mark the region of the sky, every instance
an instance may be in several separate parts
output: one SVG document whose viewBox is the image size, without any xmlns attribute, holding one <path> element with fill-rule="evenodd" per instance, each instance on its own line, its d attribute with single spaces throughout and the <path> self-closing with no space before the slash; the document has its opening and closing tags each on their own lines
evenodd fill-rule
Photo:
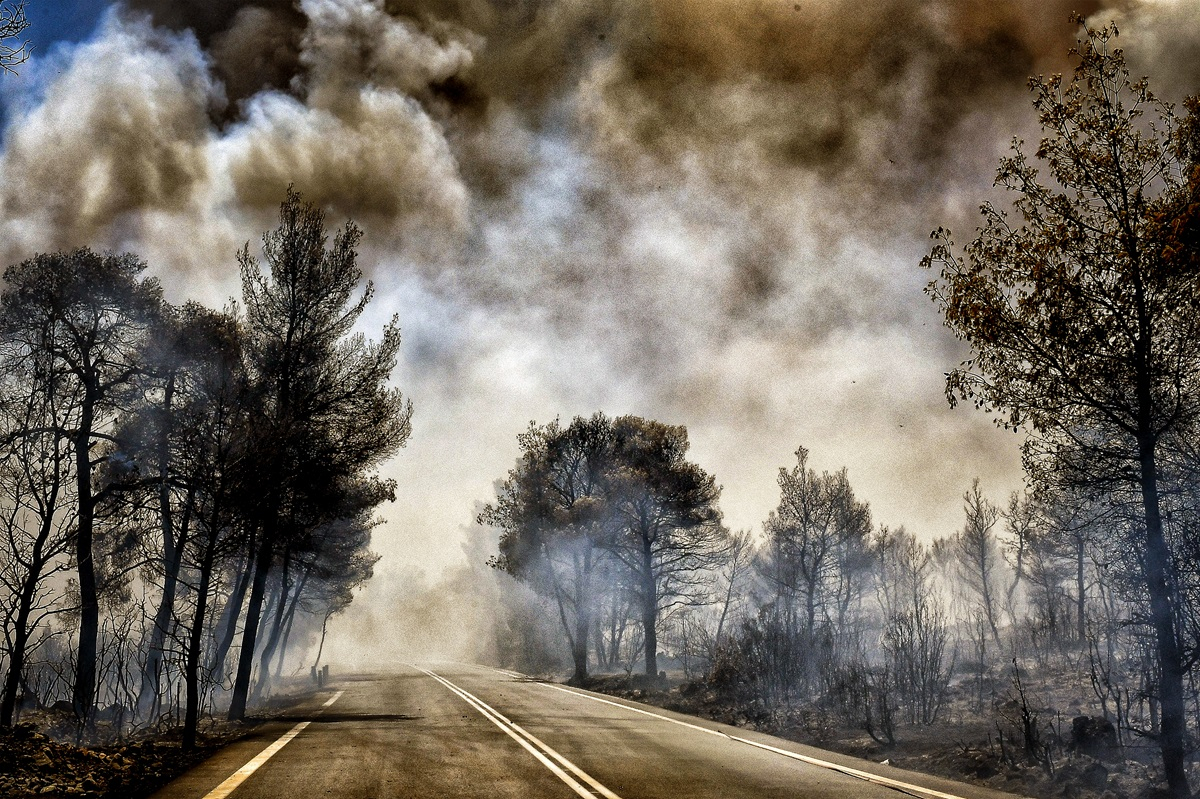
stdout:
<svg viewBox="0 0 1200 799">
<path fill-rule="evenodd" d="M 394 381 L 416 405 L 411 441 L 383 470 L 400 488 L 373 542 L 382 559 L 360 605 L 387 604 L 407 581 L 433 581 L 485 558 L 490 544 L 470 523 L 517 457 L 516 436 L 530 423 L 594 413 L 637 414 L 688 427 L 692 459 L 716 476 L 728 525 L 758 530 L 777 500 L 776 476 L 804 445 L 817 471 L 843 468 L 877 524 L 905 527 L 925 539 L 952 534 L 962 523 L 962 495 L 975 477 L 998 504 L 1022 484 L 1018 435 L 1000 431 L 978 410 L 947 406 L 943 375 L 967 355 L 942 325 L 918 264 L 939 224 L 969 241 L 983 200 L 1006 201 L 991 187 L 995 168 L 1014 138 L 1037 141 L 1027 78 L 1070 70 L 1076 10 L 1096 26 L 1115 20 L 1133 69 L 1170 101 L 1200 89 L 1200 14 L 1193 0 L 301 0 L 28 0 L 33 60 L 1 83 L 4 130 L 0 161 L 0 255 L 6 265 L 43 251 L 90 245 L 144 256 L 172 300 L 198 299 L 216 307 L 238 292 L 235 251 L 270 227 L 289 183 L 327 210 L 334 226 L 351 217 L 366 231 L 360 262 L 378 290 L 361 327 L 369 334 L 397 313 L 406 337 Z"/>
</svg>

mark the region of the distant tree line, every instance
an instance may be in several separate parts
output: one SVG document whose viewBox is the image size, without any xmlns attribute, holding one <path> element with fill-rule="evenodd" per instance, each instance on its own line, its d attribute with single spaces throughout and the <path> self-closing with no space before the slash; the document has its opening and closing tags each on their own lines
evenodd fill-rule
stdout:
<svg viewBox="0 0 1200 799">
<path fill-rule="evenodd" d="M 376 557 L 369 549 L 375 509 L 394 495 L 395 485 L 376 476 L 375 466 L 407 441 L 412 408 L 388 382 L 401 342 L 394 318 L 373 342 L 354 330 L 373 293 L 356 263 L 360 231 L 351 222 L 328 238 L 323 214 L 289 189 L 277 227 L 263 236 L 261 262 L 246 247 L 239 255 L 243 298 L 218 311 L 190 302 L 173 307 L 137 256 L 79 250 L 37 256 L 6 269 L 0 301 L 0 663 L 0 725 L 13 725 L 21 708 L 54 703 L 69 707 L 82 735 L 101 718 L 121 728 L 170 721 L 184 725 L 184 746 L 194 746 L 201 711 L 220 705 L 236 720 L 280 678 L 290 644 L 312 633 L 351 602 L 353 589 L 371 576 Z"/>
<path fill-rule="evenodd" d="M 1187 765 L 1200 729 L 1200 212 L 1200 97 L 1188 98 L 1183 117 L 1130 76 L 1112 28 L 1085 28 L 1074 74 L 1030 81 L 1043 133 L 1033 164 L 1018 142 L 998 170 L 997 185 L 1015 194 L 1013 213 L 984 204 L 984 224 L 961 254 L 943 229 L 923 265 L 939 271 L 927 290 L 971 355 L 948 376 L 947 397 L 995 414 L 1001 426 L 1026 433 L 1027 491 L 993 503 L 977 479 L 964 491 L 962 528 L 927 540 L 874 522 L 843 471 L 817 473 L 802 447 L 794 465 L 779 470 L 779 503 L 757 534 L 723 529 L 713 479 L 684 459 L 686 431 L 643 419 L 576 418 L 569 426 L 535 425 L 520 439 L 521 458 L 480 520 L 501 530 L 497 565 L 536 589 L 556 611 L 573 655 L 575 680 L 585 679 L 589 663 L 607 671 L 642 657 L 651 678 L 659 656 L 750 713 L 779 718 L 806 711 L 831 714 L 888 746 L 909 726 L 945 723 L 951 692 L 969 693 L 974 713 L 987 717 L 1010 698 L 1021 707 L 1014 733 L 1027 757 L 1051 768 L 1043 740 L 1052 736 L 1028 705 L 1028 674 L 1074 674 L 1079 700 L 1112 724 L 1120 745 L 1149 740 L 1158 748 L 1170 795 L 1188 797 Z"/>
</svg>

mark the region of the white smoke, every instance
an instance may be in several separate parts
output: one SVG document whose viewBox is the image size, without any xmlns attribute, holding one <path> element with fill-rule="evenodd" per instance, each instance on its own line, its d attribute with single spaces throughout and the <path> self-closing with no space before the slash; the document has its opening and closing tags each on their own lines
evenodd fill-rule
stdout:
<svg viewBox="0 0 1200 799">
<path fill-rule="evenodd" d="M 352 216 L 367 232 L 361 261 L 380 288 L 366 331 L 398 311 L 406 338 L 396 382 L 417 403 L 412 441 L 386 470 L 399 480 L 400 498 L 377 535 L 379 586 L 413 564 L 432 570 L 462 561 L 462 527 L 516 458 L 515 436 L 530 422 L 595 412 L 639 414 L 689 426 L 693 457 L 724 485 L 723 508 L 732 527 L 757 527 L 776 500 L 775 472 L 802 443 L 820 471 L 846 465 L 858 495 L 871 502 L 877 521 L 943 536 L 961 524 L 960 495 L 975 474 L 997 500 L 1021 483 L 1016 437 L 995 431 L 981 414 L 946 408 L 941 375 L 963 355 L 920 290 L 927 277 L 917 269 L 930 228 L 946 222 L 967 234 L 1011 135 L 1037 136 L 1024 81 L 1031 74 L 1069 69 L 1066 51 L 1077 33 L 1066 15 L 1076 5 L 1098 22 L 1116 15 L 1130 56 L 1171 97 L 1196 89 L 1200 24 L 1190 3 L 1141 0 L 1107 12 L 1096 3 L 881 0 L 870 12 L 847 0 L 774 3 L 739 0 L 512 3 L 356 0 L 222 1 L 219 15 L 204 3 L 130 0 L 141 12 L 115 6 L 90 42 L 28 66 L 32 79 L 15 86 L 0 162 L 0 247 L 7 263 L 44 251 L 87 244 L 143 254 L 176 301 L 193 297 L 217 306 L 238 290 L 234 251 L 269 227 L 288 184 L 329 210 L 331 223 Z"/>
</svg>

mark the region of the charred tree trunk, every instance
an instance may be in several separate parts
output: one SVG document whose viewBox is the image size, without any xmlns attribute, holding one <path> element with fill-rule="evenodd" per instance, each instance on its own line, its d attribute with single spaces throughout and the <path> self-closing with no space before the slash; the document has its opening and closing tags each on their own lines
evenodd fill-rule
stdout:
<svg viewBox="0 0 1200 799">
<path fill-rule="evenodd" d="M 228 716 L 229 720 L 244 720 L 247 704 L 266 583 L 272 560 L 272 537 L 265 529 L 255 560 L 254 575 L 251 587 L 246 620 L 239 654 L 238 665 Z"/>
<path fill-rule="evenodd" d="M 602 670 L 610 670 L 612 667 L 612 658 L 607 649 L 604 634 L 604 624 L 602 619 L 596 619 L 594 623 L 593 637 L 597 660 L 598 668 Z"/>
<path fill-rule="evenodd" d="M 76 671 L 72 694 L 72 710 L 82 727 L 90 725 L 94 712 L 99 616 L 98 592 L 93 553 L 95 502 L 91 478 L 92 466 L 91 451 L 96 398 L 95 388 L 90 384 L 85 386 L 85 398 L 81 404 L 79 428 L 74 437 L 78 515 L 75 548 L 76 566 L 80 598 L 80 621 Z"/>
<path fill-rule="evenodd" d="M 642 624 L 644 629 L 645 663 L 646 676 L 652 680 L 658 676 L 657 653 L 657 615 L 658 603 L 657 588 L 653 568 L 652 538 L 648 535 L 642 535 L 641 540 L 640 563 L 641 567 L 640 582 Z"/>
<path fill-rule="evenodd" d="M 271 680 L 271 664 L 283 638 L 283 632 L 293 611 L 308 580 L 308 570 L 302 575 L 294 591 L 288 588 L 288 573 L 290 569 L 290 547 L 283 555 L 283 572 L 280 578 L 280 600 L 275 607 L 275 619 L 271 625 L 271 634 L 266 643 L 259 664 L 258 682 L 254 687 L 254 698 L 262 697 Z"/>
<path fill-rule="evenodd" d="M 15 631 L 9 662 L 9 667 L 4 683 L 2 696 L 0 696 L 0 727 L 12 727 L 16 703 L 16 699 L 25 665 L 25 653 L 27 649 L 29 636 L 27 628 L 30 608 L 23 591 L 14 625 Z"/>
<path fill-rule="evenodd" d="M 283 676 L 283 668 L 286 658 L 287 651 L 294 620 L 294 612 L 297 605 L 296 601 L 291 602 L 284 623 L 283 634 L 278 649 L 278 655 L 275 659 L 275 664 L 274 683 L 279 684 Z M 296 597 L 300 595 L 297 592 Z"/>
<path fill-rule="evenodd" d="M 23 675 L 31 630 L 30 622 L 39 585 L 48 561 L 46 549 L 54 530 L 54 518 L 62 485 L 58 477 L 59 451 L 55 448 L 55 478 L 46 486 L 49 490 L 30 556 L 27 574 L 20 587 L 17 612 L 14 622 L 14 638 L 9 660 L 9 668 L 0 698 L 0 726 L 10 727 L 13 722 L 17 691 L 23 683 Z"/>
<path fill-rule="evenodd" d="M 1085 563 L 1085 541 L 1081 532 L 1077 532 L 1076 537 L 1076 576 L 1075 574 L 1077 596 L 1076 601 L 1076 630 L 1077 640 L 1082 642 L 1087 640 L 1087 633 Z"/>
<path fill-rule="evenodd" d="M 163 648 L 174 607 L 186 533 L 186 522 L 182 523 L 180 541 L 175 540 L 175 527 L 171 504 L 169 433 L 169 420 L 176 380 L 171 376 L 166 382 L 163 401 L 163 422 L 158 441 L 158 498 L 160 527 L 163 541 L 163 563 L 164 577 L 163 590 L 155 615 L 145 664 L 143 668 L 136 708 L 138 717 L 144 718 L 152 709 L 158 697 Z"/>
<path fill-rule="evenodd" d="M 185 752 L 195 748 L 198 725 L 200 699 L 199 666 L 210 590 L 217 546 L 216 538 L 220 516 L 219 504 L 213 511 L 213 521 L 208 527 L 208 537 L 200 565 L 200 578 L 197 590 L 197 603 L 192 625 L 188 637 L 184 676 L 186 693 L 184 726 L 181 745 Z"/>
<path fill-rule="evenodd" d="M 1146 546 L 1145 565 L 1152 623 L 1156 638 L 1156 648 L 1160 669 L 1161 724 L 1159 741 L 1169 793 L 1176 799 L 1186 799 L 1191 795 L 1186 772 L 1186 725 L 1184 687 L 1185 671 L 1183 657 L 1177 636 L 1173 603 L 1172 561 L 1164 536 L 1159 497 L 1155 442 L 1151 436 L 1144 435 L 1139 442 L 1140 452 L 1141 489 L 1146 528 Z"/>
<path fill-rule="evenodd" d="M 572 639 L 572 655 L 574 670 L 571 682 L 575 684 L 583 684 L 588 678 L 588 627 L 587 614 L 583 607 L 585 601 L 581 595 L 582 591 L 576 590 L 576 611 L 575 630 Z"/>
<path fill-rule="evenodd" d="M 313 669 L 314 673 L 319 669 L 322 654 L 327 632 L 327 624 L 332 614 L 332 611 L 327 611 L 323 618 L 318 650 L 317 654 L 314 661 Z"/>
<path fill-rule="evenodd" d="M 574 672 L 571 680 L 572 684 L 583 684 L 588 679 L 588 641 L 591 619 L 590 575 L 592 554 L 586 551 L 582 556 L 574 555 L 575 583 L 575 616 L 574 633 L 571 641 Z"/>
<path fill-rule="evenodd" d="M 282 561 L 278 599 L 275 605 L 270 634 L 263 648 L 260 659 L 259 678 L 254 687 L 252 696 L 256 701 L 262 697 L 267 690 L 271 680 L 271 673 L 270 669 L 274 655 L 280 641 L 292 589 L 288 586 L 291 557 L 290 547 L 285 549 Z"/>
<path fill-rule="evenodd" d="M 253 547 L 248 554 L 245 568 L 240 572 L 234 589 L 222 612 L 222 617 L 218 626 L 223 631 L 210 660 L 210 671 L 223 677 L 226 658 L 236 635 L 237 624 L 254 571 Z"/>
<path fill-rule="evenodd" d="M 41 523 L 31 556 L 28 573 L 21 586 L 17 613 L 13 623 L 14 635 L 9 661 L 9 668 L 0 698 L 0 727 L 11 727 L 16 704 L 16 695 L 23 681 L 23 675 L 30 634 L 30 618 L 33 612 L 33 604 L 45 565 L 45 546 L 52 531 L 52 519 L 48 518 Z"/>
<path fill-rule="evenodd" d="M 312 571 L 311 566 L 306 568 L 289 602 L 284 623 L 283 636 L 279 645 L 275 679 L 277 683 L 282 677 L 282 670 L 292 629 L 296 611 Z"/>
</svg>

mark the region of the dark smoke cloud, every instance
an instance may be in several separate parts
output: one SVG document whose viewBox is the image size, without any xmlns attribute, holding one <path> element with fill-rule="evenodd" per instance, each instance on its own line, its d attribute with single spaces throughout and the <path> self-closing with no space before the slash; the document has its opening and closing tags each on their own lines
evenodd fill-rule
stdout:
<svg viewBox="0 0 1200 799">
<path fill-rule="evenodd" d="M 709 0 L 508 2 L 412 0 L 373 3 L 224 0 L 220 2 L 133 0 L 131 8 L 149 11 L 159 25 L 195 32 L 235 104 L 269 88 L 303 94 L 314 69 L 336 70 L 349 80 L 383 81 L 378 35 L 386 15 L 444 44 L 474 39 L 475 61 L 467 68 L 402 87 L 468 142 L 472 128 L 490 123 L 495 105 L 519 114 L 533 127 L 555 124 L 560 102 L 584 91 L 588 128 L 618 164 L 636 163 L 646 156 L 673 163 L 695 152 L 729 151 L 731 172 L 742 168 L 737 150 L 751 149 L 769 164 L 815 170 L 832 177 L 861 164 L 863 155 L 904 163 L 906 169 L 890 176 L 898 191 L 945 155 L 947 130 L 976 110 L 987 109 L 1037 69 L 1062 67 L 1075 30 L 1066 21 L 1073 10 L 1091 14 L 1100 6 L 1096 0 L 996 3 L 980 0 L 877 0 L 868 4 L 819 0 Z M 348 61 L 314 63 L 303 58 L 316 15 L 341 18 L 340 35 L 357 47 Z M 465 175 L 494 192 L 516 173 L 466 146 L 462 152 Z M 375 18 L 372 28 L 356 25 L 365 12 Z"/>
<path fill-rule="evenodd" d="M 690 426 L 695 456 L 725 484 L 725 511 L 736 527 L 755 524 L 772 504 L 775 470 L 803 443 L 822 469 L 845 465 L 882 520 L 945 535 L 957 521 L 959 495 L 974 472 L 999 491 L 1020 481 L 1014 441 L 992 432 L 983 417 L 945 409 L 940 375 L 963 355 L 920 290 L 927 277 L 916 269 L 930 228 L 942 223 L 969 232 L 1011 136 L 1037 139 L 1025 81 L 1031 75 L 1066 70 L 1077 31 L 1067 15 L 1082 11 L 1097 25 L 1115 17 L 1132 62 L 1172 99 L 1198 87 L 1200 20 L 1185 0 L 1014 0 L 344 0 L 130 0 L 55 73 L 47 66 L 5 134 L 0 166 L 0 246 L 8 263 L 40 250 L 83 244 L 135 250 L 148 258 L 178 298 L 198 295 L 215 305 L 238 289 L 232 253 L 267 227 L 288 184 L 328 209 L 335 224 L 351 216 L 367 230 L 363 262 L 379 285 L 378 321 L 399 310 L 408 336 L 399 382 L 420 404 L 414 441 L 394 468 L 411 495 L 392 523 L 425 543 L 407 547 L 409 560 L 431 559 L 512 463 L 514 437 L 532 418 L 632 412 Z"/>
<path fill-rule="evenodd" d="M 233 101 L 242 100 L 265 88 L 284 89 L 299 70 L 299 36 L 307 21 L 294 0 L 258 0 L 254 3 L 243 0 L 127 0 L 130 9 L 149 13 L 155 24 L 174 31 L 188 31 L 195 35 L 202 46 L 213 55 L 215 73 L 221 79 Z"/>
</svg>

